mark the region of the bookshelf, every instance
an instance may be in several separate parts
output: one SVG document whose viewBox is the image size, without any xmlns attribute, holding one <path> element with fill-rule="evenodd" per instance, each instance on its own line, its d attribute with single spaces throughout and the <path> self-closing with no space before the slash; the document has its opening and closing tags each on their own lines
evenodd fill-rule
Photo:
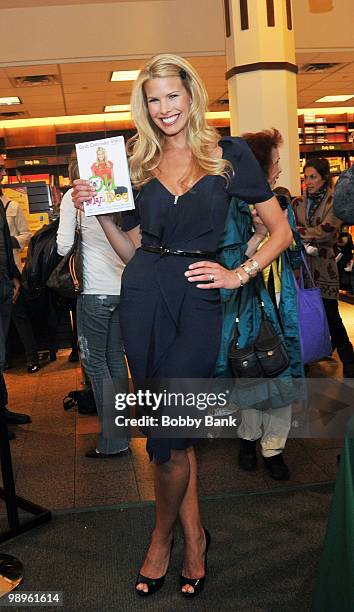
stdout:
<svg viewBox="0 0 354 612">
<path fill-rule="evenodd" d="M 342 171 L 351 166 L 354 162 L 354 114 L 350 113 L 346 113 L 335 115 L 318 115 L 312 114 L 300 115 L 298 119 L 298 127 L 300 150 L 300 169 L 305 164 L 306 160 L 312 157 L 327 157 L 329 161 L 333 175 L 338 176 Z"/>
</svg>

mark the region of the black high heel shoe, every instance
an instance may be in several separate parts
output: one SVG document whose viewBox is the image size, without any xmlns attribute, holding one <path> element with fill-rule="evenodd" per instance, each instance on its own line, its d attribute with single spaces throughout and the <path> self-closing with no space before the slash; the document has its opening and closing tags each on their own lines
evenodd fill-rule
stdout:
<svg viewBox="0 0 354 612">
<path fill-rule="evenodd" d="M 182 589 L 185 585 L 189 585 L 193 587 L 193 592 L 186 592 L 181 590 L 182 595 L 187 598 L 191 598 L 195 597 L 199 595 L 203 589 L 207 573 L 207 555 L 211 540 L 211 536 L 207 529 L 203 527 L 205 535 L 206 545 L 204 559 L 204 566 L 205 570 L 203 578 L 194 579 L 186 578 L 181 573 L 179 582 Z"/>
<path fill-rule="evenodd" d="M 135 587 L 136 592 L 139 596 L 144 597 L 152 595 L 157 592 L 161 589 L 164 583 L 166 576 L 168 572 L 168 567 L 164 575 L 156 579 L 153 579 L 145 576 L 139 572 L 136 580 Z M 136 588 L 138 584 L 142 583 L 148 585 L 148 591 L 139 590 Z M 169 559 L 169 563 L 170 563 L 172 551 L 174 544 L 174 539 L 172 539 L 170 549 Z"/>
</svg>

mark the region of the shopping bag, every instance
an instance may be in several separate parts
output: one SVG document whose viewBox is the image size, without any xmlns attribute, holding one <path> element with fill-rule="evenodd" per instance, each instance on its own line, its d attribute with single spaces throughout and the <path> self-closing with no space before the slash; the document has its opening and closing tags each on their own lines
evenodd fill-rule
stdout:
<svg viewBox="0 0 354 612">
<path fill-rule="evenodd" d="M 297 292 L 297 300 L 299 331 L 301 351 L 303 363 L 306 364 L 324 359 L 332 354 L 332 349 L 330 336 L 326 314 L 324 308 L 320 289 L 316 287 L 311 273 L 304 257 L 303 258 L 303 265 L 300 270 L 300 276 L 299 283 L 295 280 L 295 285 Z M 304 267 L 311 283 L 311 287 L 307 288 L 304 287 Z"/>
</svg>

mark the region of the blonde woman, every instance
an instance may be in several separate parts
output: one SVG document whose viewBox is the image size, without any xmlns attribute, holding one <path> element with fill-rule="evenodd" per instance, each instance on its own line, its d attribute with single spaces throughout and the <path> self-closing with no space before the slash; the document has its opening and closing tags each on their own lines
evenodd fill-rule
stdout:
<svg viewBox="0 0 354 612">
<path fill-rule="evenodd" d="M 99 220 L 112 246 L 127 265 L 124 273 L 120 312 L 124 343 L 133 379 L 144 380 L 203 378 L 212 376 L 219 348 L 222 316 L 219 288 L 238 289 L 290 244 L 292 236 L 289 226 L 258 165 L 247 145 L 239 138 L 220 138 L 217 132 L 206 124 L 207 95 L 204 85 L 192 66 L 181 57 L 165 54 L 153 57 L 142 69 L 134 85 L 131 103 L 137 134 L 128 145 L 131 179 L 138 194 L 135 211 L 124 213 L 122 229 L 118 229 L 110 216 L 100 216 Z M 148 453 L 155 467 L 156 523 L 146 556 L 137 578 L 136 591 L 141 596 L 151 595 L 161 588 L 168 568 L 176 519 L 180 518 L 185 538 L 184 560 L 180 577 L 181 593 L 188 598 L 198 595 L 204 586 L 206 571 L 206 557 L 211 537 L 202 526 L 197 497 L 197 467 L 192 438 L 157 439 L 151 431 L 147 441 Z M 247 260 L 237 270 L 227 270 L 215 262 L 215 255 L 224 227 L 229 202 L 233 195 L 255 204 L 258 214 L 270 232 L 270 238 L 257 254 L 257 259 Z M 77 208 L 94 193 L 88 181 L 75 181 L 73 199 Z"/>
<path fill-rule="evenodd" d="M 107 154 L 106 149 L 102 147 L 97 147 L 96 154 L 96 161 L 92 164 L 91 169 L 92 175 L 95 176 L 100 177 L 106 185 L 114 185 L 113 163 L 107 159 Z"/>
</svg>

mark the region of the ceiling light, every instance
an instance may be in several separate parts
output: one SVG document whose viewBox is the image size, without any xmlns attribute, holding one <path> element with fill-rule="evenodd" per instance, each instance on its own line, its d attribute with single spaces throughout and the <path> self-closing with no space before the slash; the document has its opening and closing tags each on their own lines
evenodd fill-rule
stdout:
<svg viewBox="0 0 354 612">
<path fill-rule="evenodd" d="M 125 104 L 120 104 L 116 105 L 106 105 L 104 108 L 104 112 L 129 112 L 131 109 L 131 105 L 129 104 L 123 105 Z"/>
<path fill-rule="evenodd" d="M 112 72 L 111 81 L 135 81 L 140 71 L 138 70 L 131 70 L 129 71 L 116 71 Z"/>
<path fill-rule="evenodd" d="M 21 104 L 21 100 L 17 97 L 1 97 L 0 100 L 0 105 L 3 106 L 10 105 Z"/>
<path fill-rule="evenodd" d="M 354 97 L 354 94 L 351 94 L 347 95 L 328 95 L 316 100 L 316 103 L 325 102 L 344 102 Z"/>
</svg>

